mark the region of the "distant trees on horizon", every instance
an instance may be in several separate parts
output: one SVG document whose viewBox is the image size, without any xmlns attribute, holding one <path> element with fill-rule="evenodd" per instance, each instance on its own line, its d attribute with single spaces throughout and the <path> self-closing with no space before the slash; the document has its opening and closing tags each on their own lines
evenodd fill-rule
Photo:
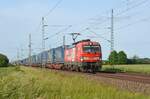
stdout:
<svg viewBox="0 0 150 99">
<path fill-rule="evenodd" d="M 123 51 L 120 51 L 118 52 L 114 50 L 114 51 L 111 52 L 108 58 L 108 60 L 104 60 L 103 63 L 104 64 L 117 65 L 132 64 L 150 64 L 150 58 L 140 58 L 136 55 L 135 55 L 131 58 L 127 58 L 127 54 Z"/>
</svg>

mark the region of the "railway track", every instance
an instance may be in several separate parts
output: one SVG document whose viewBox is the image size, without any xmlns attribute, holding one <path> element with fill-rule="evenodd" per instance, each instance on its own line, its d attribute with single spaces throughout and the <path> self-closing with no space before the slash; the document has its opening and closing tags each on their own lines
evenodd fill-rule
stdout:
<svg viewBox="0 0 150 99">
<path fill-rule="evenodd" d="M 139 74 L 135 73 L 109 73 L 99 72 L 94 74 L 92 73 L 87 73 L 72 71 L 62 70 L 50 69 L 50 70 L 58 72 L 63 72 L 69 74 L 71 73 L 74 74 L 88 75 L 92 77 L 93 76 L 98 77 L 102 77 L 116 79 L 127 81 L 138 82 L 138 83 L 149 84 L 150 86 L 150 75 Z"/>
<path fill-rule="evenodd" d="M 97 76 L 109 78 L 117 79 L 129 81 L 141 83 L 150 84 L 150 76 L 146 75 L 135 74 L 125 73 L 95 73 L 97 74 L 93 74 L 93 76 Z"/>
<path fill-rule="evenodd" d="M 102 77 L 116 79 L 127 81 L 138 82 L 139 83 L 150 84 L 150 75 L 146 75 L 133 73 L 107 73 L 99 72 L 95 74 L 89 73 L 76 72 L 74 71 L 75 72 L 69 71 L 64 71 L 60 70 L 63 72 L 70 73 L 80 74 L 94 76 L 98 77 Z M 58 71 L 60 71 L 59 69 Z"/>
</svg>

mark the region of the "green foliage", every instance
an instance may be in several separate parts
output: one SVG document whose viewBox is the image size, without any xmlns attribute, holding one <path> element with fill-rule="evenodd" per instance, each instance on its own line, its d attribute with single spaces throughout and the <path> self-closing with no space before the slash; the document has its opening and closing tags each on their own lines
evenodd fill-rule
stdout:
<svg viewBox="0 0 150 99">
<path fill-rule="evenodd" d="M 112 65 L 118 64 L 118 55 L 116 51 L 112 51 L 109 56 L 109 63 Z"/>
<path fill-rule="evenodd" d="M 120 51 L 118 54 L 118 64 L 127 64 L 127 56 L 125 52 L 124 51 Z"/>
<path fill-rule="evenodd" d="M 129 72 L 134 73 L 138 73 L 143 74 L 150 75 L 150 65 L 146 64 L 140 64 L 142 65 L 138 64 L 140 65 L 115 65 L 114 69 L 113 67 L 114 70 L 110 70 L 112 69 L 112 66 L 108 65 L 104 65 L 102 68 L 102 71 L 107 71 L 105 72 L 109 71 L 111 71 L 109 72 L 116 70 L 114 71 L 120 72 L 124 72 L 131 73 Z"/>
<path fill-rule="evenodd" d="M 146 96 L 142 94 L 136 93 L 132 93 L 115 88 L 109 85 L 104 84 L 97 81 L 85 78 L 85 76 L 81 75 L 62 73 L 64 72 L 56 72 L 48 70 L 22 67 L 19 69 L 25 72 L 22 72 L 15 69 L 15 67 L 10 67 L 6 69 L 1 69 L 0 72 L 7 73 L 7 75 L 0 75 L 0 99 L 149 99 L 149 96 Z"/>
<path fill-rule="evenodd" d="M 131 64 L 150 64 L 150 58 L 140 58 L 136 55 L 135 54 L 132 58 L 128 59 L 128 62 L 126 63 Z"/>
<path fill-rule="evenodd" d="M 123 64 L 127 64 L 127 60 L 128 62 L 127 57 L 127 56 L 125 52 L 124 51 L 120 51 L 118 54 L 117 51 L 112 51 L 109 56 L 109 64 L 112 65 Z"/>
<path fill-rule="evenodd" d="M 103 60 L 102 63 L 104 65 L 109 65 L 109 61 L 107 60 Z"/>
<path fill-rule="evenodd" d="M 9 60 L 10 59 L 6 58 L 8 57 L 2 54 L 0 54 L 0 67 L 4 67 L 8 66 Z"/>
<path fill-rule="evenodd" d="M 106 67 L 104 66 L 101 70 L 101 72 L 108 73 L 120 73 L 125 72 L 123 70 L 119 68 L 115 68 L 111 66 L 110 67 Z"/>
</svg>

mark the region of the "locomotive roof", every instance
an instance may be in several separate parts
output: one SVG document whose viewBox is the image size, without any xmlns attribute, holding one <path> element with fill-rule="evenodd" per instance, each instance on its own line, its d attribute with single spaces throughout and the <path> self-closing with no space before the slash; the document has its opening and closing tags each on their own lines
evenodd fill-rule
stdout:
<svg viewBox="0 0 150 99">
<path fill-rule="evenodd" d="M 73 45 L 75 45 L 82 42 L 87 42 L 92 40 L 88 39 L 85 39 L 87 40 L 83 40 L 73 43 Z"/>
</svg>

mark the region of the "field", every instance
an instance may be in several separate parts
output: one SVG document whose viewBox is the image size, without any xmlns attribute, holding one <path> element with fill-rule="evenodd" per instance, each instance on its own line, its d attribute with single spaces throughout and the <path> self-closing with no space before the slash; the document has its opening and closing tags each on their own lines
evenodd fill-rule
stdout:
<svg viewBox="0 0 150 99">
<path fill-rule="evenodd" d="M 147 96 L 141 93 L 133 93 L 123 90 L 118 89 L 114 87 L 107 85 L 98 81 L 92 80 L 86 78 L 82 75 L 69 74 L 69 75 L 63 72 L 59 72 L 43 69 L 32 68 L 22 67 L 9 67 L 7 68 L 0 68 L 0 99 L 150 99 L 150 96 Z"/>
<path fill-rule="evenodd" d="M 115 65 L 114 67 L 114 71 L 123 72 L 136 73 L 146 74 L 150 75 L 150 65 Z M 112 66 L 106 65 L 103 66 L 103 71 L 112 71 Z"/>
</svg>

